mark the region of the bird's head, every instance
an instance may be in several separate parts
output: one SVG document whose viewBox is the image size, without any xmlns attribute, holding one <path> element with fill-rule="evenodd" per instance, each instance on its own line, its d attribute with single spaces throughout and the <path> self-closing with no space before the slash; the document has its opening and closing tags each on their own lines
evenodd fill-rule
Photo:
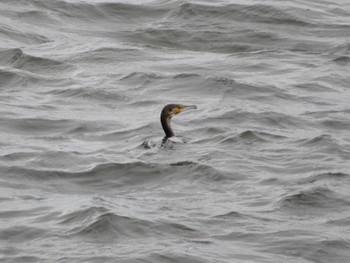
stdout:
<svg viewBox="0 0 350 263">
<path fill-rule="evenodd" d="M 183 112 L 185 112 L 192 109 L 197 109 L 197 107 L 196 105 L 192 105 L 174 104 L 169 104 L 164 107 L 162 111 L 162 116 L 168 119 L 170 119 L 175 116 Z"/>
</svg>

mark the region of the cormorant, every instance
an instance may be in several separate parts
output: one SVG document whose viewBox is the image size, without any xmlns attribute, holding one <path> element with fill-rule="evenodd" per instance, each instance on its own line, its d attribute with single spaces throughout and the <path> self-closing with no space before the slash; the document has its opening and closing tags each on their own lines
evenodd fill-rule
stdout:
<svg viewBox="0 0 350 263">
<path fill-rule="evenodd" d="M 181 113 L 189 110 L 193 110 L 197 109 L 197 106 L 195 105 L 172 104 L 171 104 L 167 104 L 163 109 L 161 114 L 160 115 L 160 121 L 162 124 L 163 129 L 165 133 L 165 137 L 163 138 L 161 146 L 165 146 L 165 144 L 171 148 L 172 146 L 175 142 L 170 143 L 168 139 L 175 136 L 175 135 L 172 128 L 171 127 L 170 122 L 171 118 Z"/>
<path fill-rule="evenodd" d="M 163 129 L 165 133 L 165 138 L 170 138 L 175 136 L 175 135 L 171 127 L 170 122 L 171 118 L 183 112 L 193 109 L 197 109 L 197 105 L 192 105 L 172 104 L 168 104 L 162 110 L 160 118 Z"/>
<path fill-rule="evenodd" d="M 148 148 L 159 147 L 165 147 L 172 148 L 175 143 L 177 142 L 181 142 L 181 140 L 177 140 L 177 138 L 172 138 L 176 136 L 175 135 L 172 129 L 170 124 L 171 118 L 183 112 L 193 109 L 197 109 L 196 105 L 171 104 L 167 104 L 163 109 L 161 113 L 160 118 L 163 129 L 165 133 L 165 138 L 164 136 L 160 143 L 158 140 L 158 143 L 152 140 L 150 141 L 146 141 L 143 143 L 144 147 Z"/>
</svg>

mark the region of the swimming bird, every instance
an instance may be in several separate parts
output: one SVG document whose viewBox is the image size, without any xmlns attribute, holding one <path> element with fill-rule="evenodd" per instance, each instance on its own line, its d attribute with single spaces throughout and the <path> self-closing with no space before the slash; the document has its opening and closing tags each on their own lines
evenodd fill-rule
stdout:
<svg viewBox="0 0 350 263">
<path fill-rule="evenodd" d="M 193 109 L 197 109 L 197 106 L 195 105 L 172 104 L 167 104 L 162 110 L 160 118 L 163 129 L 165 133 L 165 138 L 170 138 L 175 136 L 175 135 L 171 127 L 170 122 L 171 118 L 183 112 Z"/>
<path fill-rule="evenodd" d="M 175 135 L 172 128 L 170 124 L 171 119 L 175 116 L 183 112 L 186 112 L 193 109 L 197 109 L 196 105 L 171 104 L 167 104 L 163 109 L 161 113 L 160 118 L 161 124 L 165 134 L 165 136 L 162 140 L 161 143 L 157 143 L 153 141 L 148 141 L 143 143 L 143 144 L 146 148 L 161 147 L 173 147 L 173 144 L 180 141 L 172 139 L 176 136 Z"/>
</svg>

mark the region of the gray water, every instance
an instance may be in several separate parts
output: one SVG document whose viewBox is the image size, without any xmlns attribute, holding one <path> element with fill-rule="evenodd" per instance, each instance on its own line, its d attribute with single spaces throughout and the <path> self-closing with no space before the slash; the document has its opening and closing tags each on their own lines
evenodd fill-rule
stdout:
<svg viewBox="0 0 350 263">
<path fill-rule="evenodd" d="M 298 262 L 349 262 L 350 248 L 350 2 L 346 0 L 323 1 L 277 0 L 198 1 L 156 0 L 152 1 L 102 0 L 0 0 L 0 262 L 216 262 Z M 159 120 L 161 109 L 168 103 L 196 104 L 199 109 L 174 117 L 172 124 L 176 135 L 187 142 L 171 148 L 145 148 L 143 142 L 162 138 L 163 132 Z"/>
</svg>

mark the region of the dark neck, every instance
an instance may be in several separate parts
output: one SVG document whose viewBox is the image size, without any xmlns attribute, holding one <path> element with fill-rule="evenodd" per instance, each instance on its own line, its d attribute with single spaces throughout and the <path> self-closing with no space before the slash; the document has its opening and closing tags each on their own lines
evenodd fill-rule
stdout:
<svg viewBox="0 0 350 263">
<path fill-rule="evenodd" d="M 166 135 L 166 138 L 172 137 L 175 136 L 175 135 L 171 127 L 170 122 L 170 118 L 166 118 L 165 116 L 161 116 L 161 123 L 164 131 Z"/>
</svg>

